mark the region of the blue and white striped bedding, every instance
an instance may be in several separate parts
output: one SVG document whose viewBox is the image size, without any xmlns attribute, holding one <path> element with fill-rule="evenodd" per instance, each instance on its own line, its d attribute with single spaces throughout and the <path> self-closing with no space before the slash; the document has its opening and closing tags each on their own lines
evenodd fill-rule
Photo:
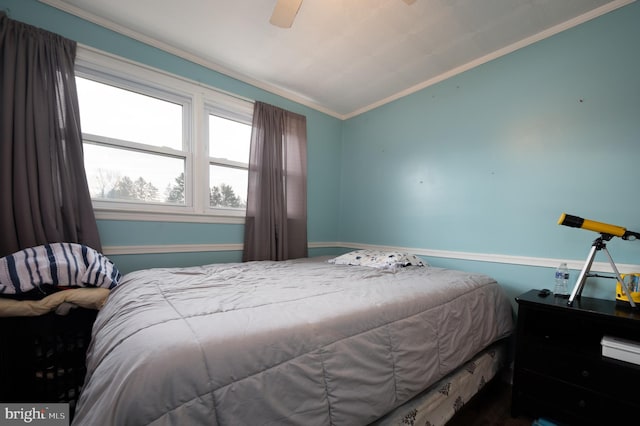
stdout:
<svg viewBox="0 0 640 426">
<path fill-rule="evenodd" d="M 73 243 L 52 243 L 22 250 L 7 256 L 0 258 L 0 294 L 11 295 L 18 295 L 48 285 L 56 287 L 101 287 L 111 289 L 117 285 L 121 277 L 120 273 L 113 263 L 106 257 L 94 249 L 84 245 Z"/>
</svg>

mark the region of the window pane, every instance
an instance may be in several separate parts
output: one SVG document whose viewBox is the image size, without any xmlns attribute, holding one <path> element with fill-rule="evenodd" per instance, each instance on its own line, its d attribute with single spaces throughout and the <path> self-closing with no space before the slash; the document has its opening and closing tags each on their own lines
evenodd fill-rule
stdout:
<svg viewBox="0 0 640 426">
<path fill-rule="evenodd" d="M 248 177 L 247 170 L 210 165 L 210 207 L 217 207 L 246 208 Z"/>
<path fill-rule="evenodd" d="M 249 160 L 250 141 L 251 133 L 251 126 L 246 124 L 223 118 L 213 115 L 209 115 L 209 152 L 211 157 L 230 160 L 247 164 Z"/>
<path fill-rule="evenodd" d="M 184 180 L 185 163 L 184 159 L 151 154 L 84 143 L 84 158 L 88 184 L 92 198 L 102 200 L 112 200 L 165 203 L 185 205 Z"/>
<path fill-rule="evenodd" d="M 80 110 L 82 132 L 117 139 L 182 150 L 182 105 L 82 78 L 76 77 Z"/>
</svg>

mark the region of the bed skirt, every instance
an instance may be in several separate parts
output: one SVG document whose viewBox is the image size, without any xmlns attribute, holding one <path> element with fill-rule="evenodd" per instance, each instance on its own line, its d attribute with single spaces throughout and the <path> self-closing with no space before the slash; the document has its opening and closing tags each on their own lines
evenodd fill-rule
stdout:
<svg viewBox="0 0 640 426">
<path fill-rule="evenodd" d="M 471 360 L 403 405 L 371 424 L 377 426 L 400 426 L 415 425 L 438 426 L 444 425 L 505 366 L 507 358 L 508 339 L 504 339 L 482 351 Z"/>
</svg>

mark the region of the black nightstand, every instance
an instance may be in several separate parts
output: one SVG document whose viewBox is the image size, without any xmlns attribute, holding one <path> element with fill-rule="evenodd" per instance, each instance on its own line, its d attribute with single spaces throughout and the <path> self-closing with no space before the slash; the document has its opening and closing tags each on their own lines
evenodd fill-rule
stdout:
<svg viewBox="0 0 640 426">
<path fill-rule="evenodd" d="M 600 425 L 607 424 L 616 425 L 637 424 L 640 413 L 640 365 L 616 360 L 602 356 L 601 340 L 605 335 L 632 340 L 640 344 L 640 312 L 615 306 L 617 302 L 584 297 L 575 300 L 572 307 L 567 306 L 567 298 L 557 298 L 552 294 L 542 298 L 537 290 L 532 290 L 516 298 L 518 308 L 512 401 L 512 414 L 548 418 L 574 425 L 595 424 Z"/>
<path fill-rule="evenodd" d="M 92 327 L 98 311 L 84 308 L 71 309 L 68 315 L 58 315 L 54 313 L 32 317 L 12 317 L 0 318 L 0 402 L 32 403 L 59 402 L 69 403 L 70 416 L 73 417 L 75 407 L 86 373 L 86 353 L 90 342 Z"/>
</svg>

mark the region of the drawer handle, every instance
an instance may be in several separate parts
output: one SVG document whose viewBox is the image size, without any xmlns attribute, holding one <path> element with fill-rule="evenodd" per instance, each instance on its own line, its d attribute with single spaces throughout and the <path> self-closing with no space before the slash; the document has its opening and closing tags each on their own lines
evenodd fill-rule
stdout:
<svg viewBox="0 0 640 426">
<path fill-rule="evenodd" d="M 590 372 L 587 370 L 582 370 L 581 372 L 581 376 L 584 378 L 589 378 L 590 376 Z"/>
<path fill-rule="evenodd" d="M 581 400 L 578 402 L 578 406 L 581 410 L 582 409 L 586 408 L 586 404 L 587 405 L 585 400 Z"/>
</svg>

